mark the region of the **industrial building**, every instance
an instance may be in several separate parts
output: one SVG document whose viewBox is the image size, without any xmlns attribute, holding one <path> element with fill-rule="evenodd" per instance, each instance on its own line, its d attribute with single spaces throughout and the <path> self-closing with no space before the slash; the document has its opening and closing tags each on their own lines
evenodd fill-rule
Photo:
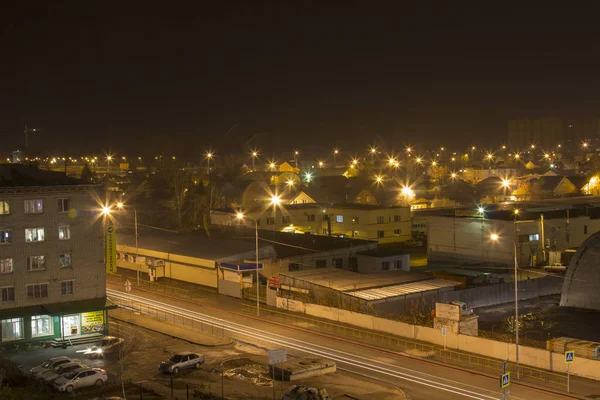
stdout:
<svg viewBox="0 0 600 400">
<path fill-rule="evenodd" d="M 600 310 L 600 292 L 598 289 L 600 282 L 600 270 L 598 264 L 598 260 L 600 256 L 600 233 L 595 233 L 588 238 L 579 248 L 569 264 L 564 282 L 560 304 L 561 306 Z"/>
</svg>

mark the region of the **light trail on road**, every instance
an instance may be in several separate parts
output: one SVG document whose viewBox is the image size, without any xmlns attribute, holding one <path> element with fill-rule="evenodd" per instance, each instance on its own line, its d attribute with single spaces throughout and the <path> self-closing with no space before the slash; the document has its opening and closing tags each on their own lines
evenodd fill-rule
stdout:
<svg viewBox="0 0 600 400">
<path fill-rule="evenodd" d="M 107 289 L 107 293 L 111 298 L 125 301 L 124 308 L 130 308 L 143 313 L 143 309 L 135 307 L 134 303 L 151 307 L 158 311 L 167 312 L 201 322 L 212 324 L 230 332 L 244 337 L 248 337 L 275 345 L 282 346 L 302 352 L 324 357 L 343 364 L 349 365 L 353 367 L 418 384 L 464 397 L 481 400 L 498 399 L 502 397 L 501 393 L 428 374 L 415 370 L 379 361 L 366 357 L 284 336 L 238 323 L 147 298 L 114 290 Z M 131 302 L 130 307 L 127 306 L 127 302 Z M 512 395 L 511 398 L 518 399 Z"/>
</svg>

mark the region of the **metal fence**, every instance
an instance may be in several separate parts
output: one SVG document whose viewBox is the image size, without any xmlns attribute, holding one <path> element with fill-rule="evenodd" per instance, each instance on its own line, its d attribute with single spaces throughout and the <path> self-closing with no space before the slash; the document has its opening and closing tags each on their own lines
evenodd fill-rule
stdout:
<svg viewBox="0 0 600 400">
<path fill-rule="evenodd" d="M 317 331 L 353 339 L 359 339 L 377 346 L 396 351 L 402 351 L 412 356 L 417 356 L 461 367 L 472 369 L 491 374 L 500 375 L 503 370 L 504 361 L 479 355 L 463 352 L 452 349 L 446 349 L 442 346 L 412 340 L 371 330 L 363 329 L 319 319 L 264 307 L 260 310 L 262 318 L 268 317 L 275 321 L 282 322 L 288 325 L 295 325 L 305 329 Z M 527 366 L 519 365 L 517 370 L 517 365 L 509 362 L 507 371 L 511 372 L 511 376 L 516 378 L 518 376 L 523 380 L 527 380 L 565 390 L 567 386 L 567 376 L 565 375 Z M 256 305 L 242 303 L 242 312 L 256 314 Z"/>
<path fill-rule="evenodd" d="M 174 312 L 164 310 L 160 310 L 155 307 L 137 301 L 112 297 L 111 300 L 116 304 L 121 307 L 136 311 L 144 314 L 162 319 L 171 322 L 196 329 L 198 329 L 202 332 L 217 336 L 224 337 L 226 329 L 224 325 L 216 323 L 204 321 L 198 318 L 193 318 Z"/>
</svg>

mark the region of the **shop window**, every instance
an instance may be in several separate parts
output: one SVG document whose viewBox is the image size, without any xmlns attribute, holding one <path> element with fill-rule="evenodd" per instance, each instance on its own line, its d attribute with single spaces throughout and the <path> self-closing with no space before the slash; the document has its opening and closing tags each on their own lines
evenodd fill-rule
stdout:
<svg viewBox="0 0 600 400">
<path fill-rule="evenodd" d="M 58 199 L 58 212 L 61 213 L 68 212 L 70 209 L 70 200 L 67 198 L 60 198 L 62 199 Z"/>
<path fill-rule="evenodd" d="M 25 200 L 24 203 L 24 210 L 25 214 L 39 214 L 43 213 L 43 200 L 39 199 L 40 200 Z"/>
<path fill-rule="evenodd" d="M 72 280 L 70 281 L 65 281 L 61 282 L 61 295 L 69 295 L 73 294 L 73 282 Z"/>
<path fill-rule="evenodd" d="M 72 268 L 71 253 L 64 253 L 59 255 L 59 260 L 60 268 Z"/>
<path fill-rule="evenodd" d="M 6 319 L 1 321 L 2 329 L 2 342 L 23 339 L 23 318 L 13 318 L 11 319 Z"/>
<path fill-rule="evenodd" d="M 384 216 L 377 216 L 376 221 L 377 224 L 383 224 L 384 222 Z"/>
<path fill-rule="evenodd" d="M 59 240 L 69 240 L 70 238 L 70 226 L 66 225 L 62 225 L 64 226 L 59 226 L 58 230 L 59 236 Z"/>
<path fill-rule="evenodd" d="M 53 317 L 46 315 L 41 315 L 37 316 L 31 316 L 31 333 L 32 337 L 46 336 L 53 335 L 54 331 L 53 330 Z"/>
<path fill-rule="evenodd" d="M 26 242 L 40 242 L 44 241 L 45 237 L 45 235 L 44 228 L 26 228 L 25 231 L 25 238 Z"/>
<path fill-rule="evenodd" d="M 27 295 L 29 299 L 40 298 L 47 298 L 48 296 L 48 286 L 47 282 L 42 284 L 37 284 L 27 285 L 26 287 L 27 291 Z"/>
<path fill-rule="evenodd" d="M 39 256 L 31 256 L 27 258 L 28 262 L 28 271 L 38 271 L 45 270 L 46 268 L 45 260 L 45 256 L 41 255 L 37 255 Z"/>
<path fill-rule="evenodd" d="M 15 301 L 15 287 L 3 287 L 1 288 L 2 302 L 8 302 Z"/>
<path fill-rule="evenodd" d="M 12 244 L 12 230 L 8 229 L 0 229 L 0 244 Z"/>
<path fill-rule="evenodd" d="M 390 269 L 390 262 L 385 261 L 387 262 L 382 262 L 382 271 L 389 271 Z"/>
<path fill-rule="evenodd" d="M 10 213 L 10 205 L 8 201 L 0 201 L 0 215 L 9 215 Z"/>
<path fill-rule="evenodd" d="M 14 271 L 13 266 L 13 259 L 11 258 L 3 258 L 5 259 L 0 259 L 0 274 L 4 274 L 11 273 Z"/>
</svg>

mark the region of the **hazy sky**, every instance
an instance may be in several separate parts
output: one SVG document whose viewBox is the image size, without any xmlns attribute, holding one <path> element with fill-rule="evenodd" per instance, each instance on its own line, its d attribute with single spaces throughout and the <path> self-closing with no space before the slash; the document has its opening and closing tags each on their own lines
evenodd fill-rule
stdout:
<svg viewBox="0 0 600 400">
<path fill-rule="evenodd" d="M 95 2 L 77 1 L 47 7 L 0 5 L 0 151 L 4 153 L 23 142 L 23 124 L 44 129 L 31 139 L 35 149 L 123 149 L 162 146 L 194 152 L 210 144 L 224 152 L 229 144 L 243 147 L 248 138 L 258 134 L 274 148 L 302 147 L 310 144 L 358 146 L 371 142 L 376 134 L 395 143 L 441 143 L 459 146 L 505 140 L 507 118 L 530 116 L 597 116 L 600 96 L 597 12 L 593 9 L 577 8 L 564 1 L 561 8 L 547 8 L 547 4 L 501 3 L 450 3 L 438 8 L 394 2 L 361 2 L 350 5 L 340 2 L 283 2 L 197 3 L 196 8 L 187 8 L 183 2 L 135 2 Z"/>
</svg>

